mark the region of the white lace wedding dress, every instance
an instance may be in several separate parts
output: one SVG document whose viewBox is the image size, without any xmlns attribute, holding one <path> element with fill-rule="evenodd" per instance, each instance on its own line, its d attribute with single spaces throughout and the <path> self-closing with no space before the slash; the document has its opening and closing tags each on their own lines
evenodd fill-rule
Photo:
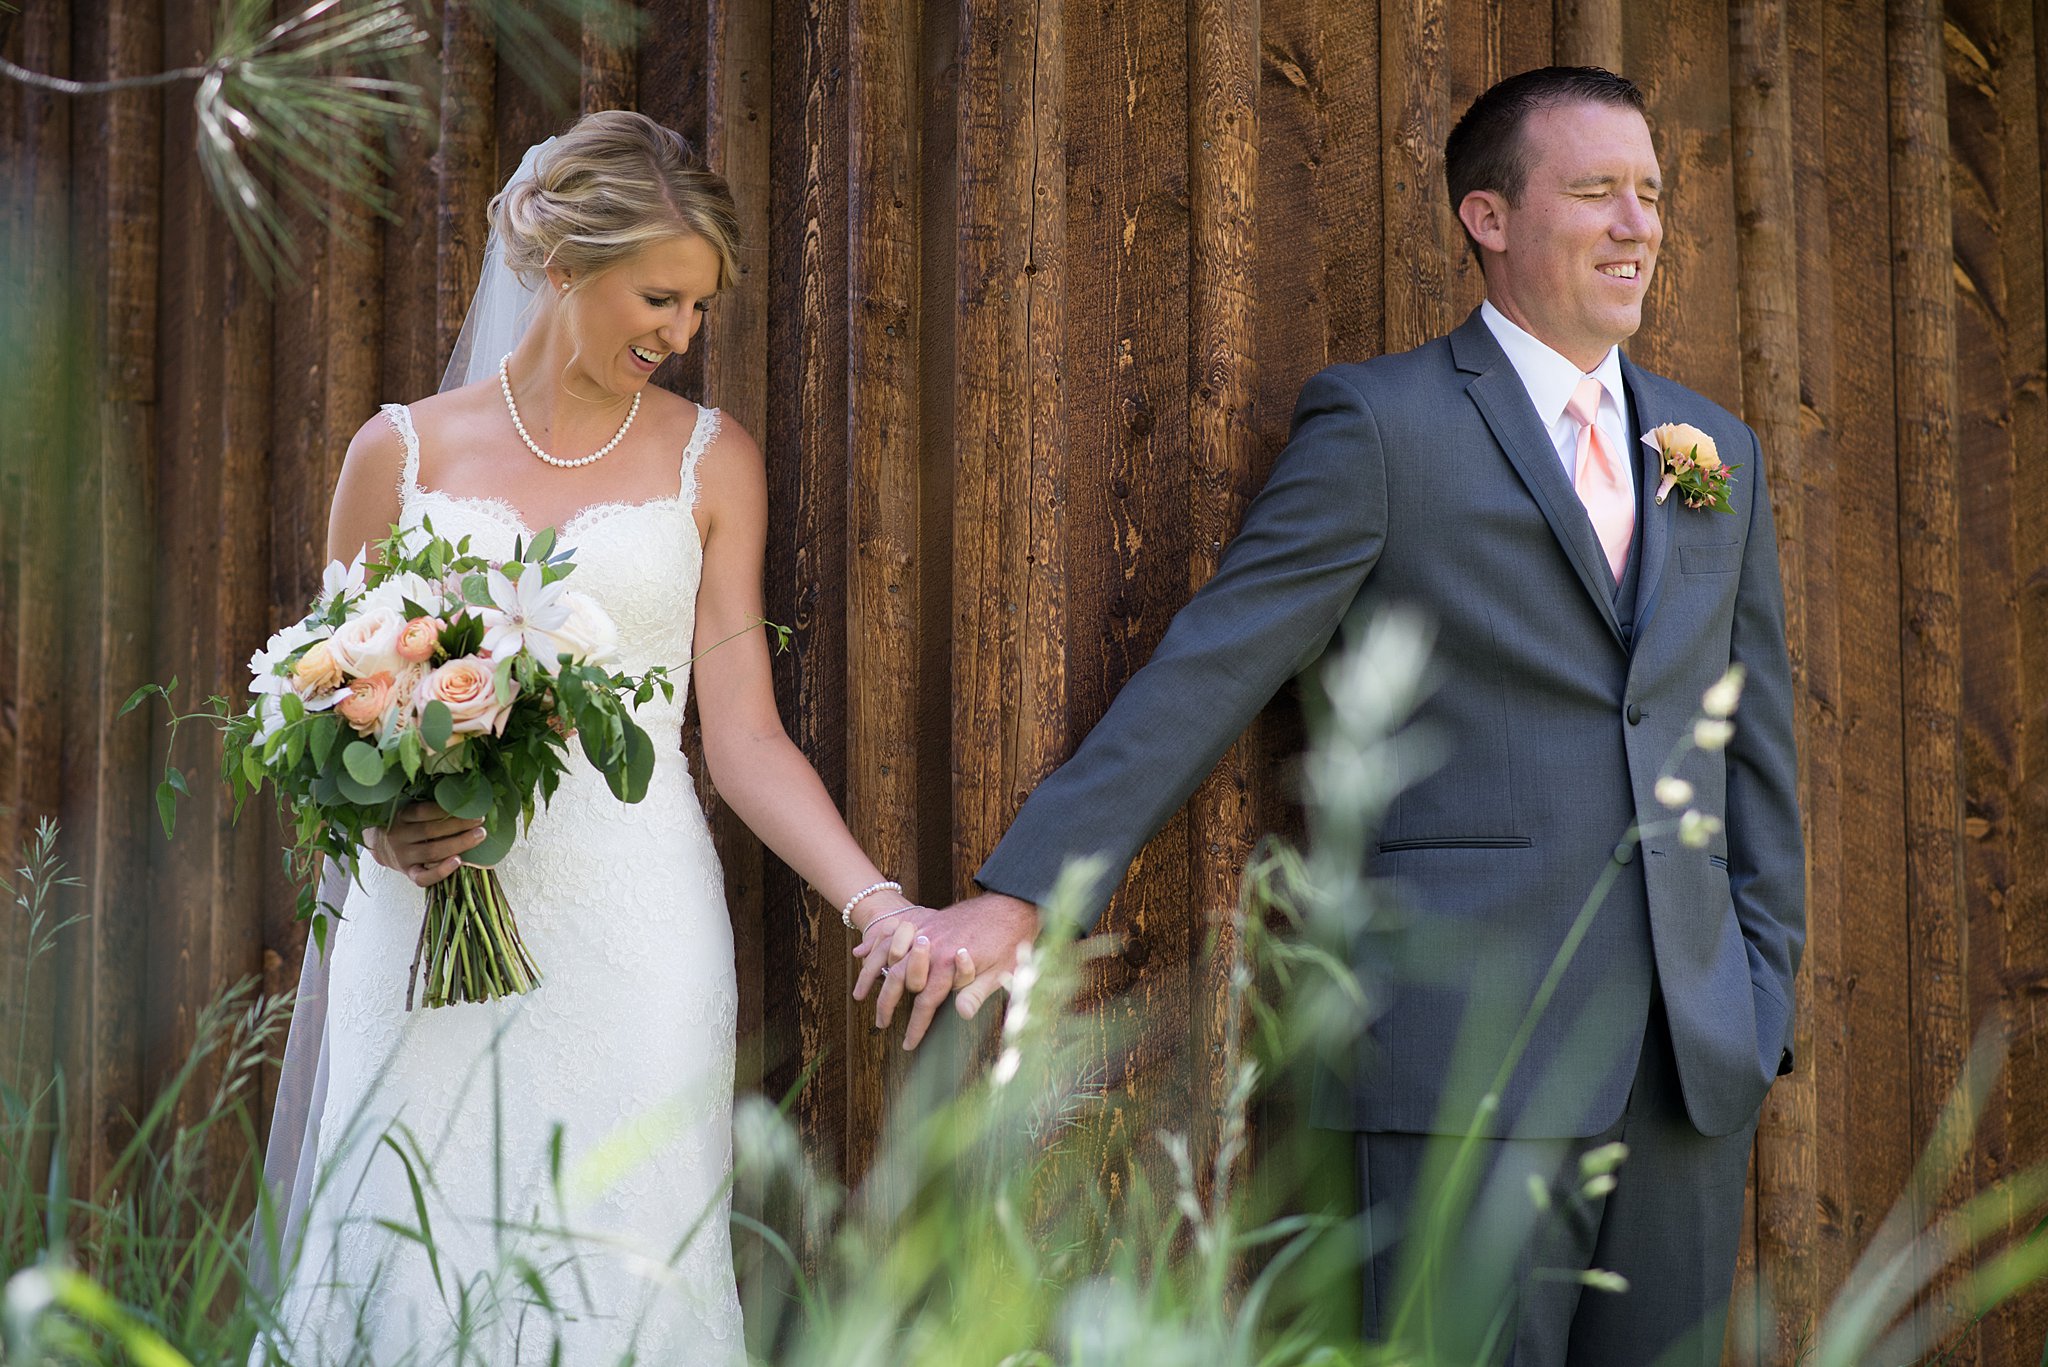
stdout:
<svg viewBox="0 0 2048 1367">
<path fill-rule="evenodd" d="M 623 805 L 576 748 L 560 789 L 499 866 L 503 885 L 543 982 L 523 998 L 406 1012 L 403 999 L 425 900 L 420 888 L 366 857 L 334 938 L 328 1001 L 328 1090 L 306 1240 L 282 1301 L 283 1359 L 294 1364 L 550 1363 L 733 1364 L 745 1362 L 731 1256 L 727 1185 L 737 1000 L 732 936 L 718 863 L 678 740 L 703 554 L 693 516 L 699 459 L 717 429 L 718 411 L 701 407 L 673 498 L 585 508 L 560 529 L 560 545 L 575 548 L 574 586 L 595 596 L 617 621 L 624 670 L 668 664 L 680 684 L 673 704 L 657 698 L 636 712 L 659 754 L 645 800 Z M 509 505 L 420 488 L 418 438 L 405 407 L 384 409 L 406 444 L 401 519 L 500 558 L 527 529 Z"/>
</svg>

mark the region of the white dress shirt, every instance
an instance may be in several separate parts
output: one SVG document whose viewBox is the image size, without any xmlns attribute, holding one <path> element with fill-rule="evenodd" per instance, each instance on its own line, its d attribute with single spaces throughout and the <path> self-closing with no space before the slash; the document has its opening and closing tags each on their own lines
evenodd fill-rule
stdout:
<svg viewBox="0 0 2048 1367">
<path fill-rule="evenodd" d="M 1488 300 L 1481 305 L 1481 316 L 1511 362 L 1564 468 L 1568 482 L 1576 484 L 1579 425 L 1565 409 L 1586 372 L 1506 317 Z M 1603 393 L 1595 421 L 1620 458 L 1632 498 L 1635 492 L 1637 450 L 1626 437 L 1629 429 L 1626 392 L 1617 347 L 1612 347 L 1591 374 L 1601 382 Z"/>
</svg>

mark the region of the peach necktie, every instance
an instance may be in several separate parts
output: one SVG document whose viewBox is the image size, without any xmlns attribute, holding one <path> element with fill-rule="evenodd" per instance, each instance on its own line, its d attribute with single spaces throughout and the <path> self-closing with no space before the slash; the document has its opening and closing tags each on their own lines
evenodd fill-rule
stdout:
<svg viewBox="0 0 2048 1367">
<path fill-rule="evenodd" d="M 1577 442 L 1575 488 L 1584 505 L 1618 584 L 1625 572 L 1636 515 L 1631 486 L 1608 439 L 1595 422 L 1603 388 L 1598 378 L 1589 375 L 1581 379 L 1565 409 L 1581 425 Z"/>
</svg>

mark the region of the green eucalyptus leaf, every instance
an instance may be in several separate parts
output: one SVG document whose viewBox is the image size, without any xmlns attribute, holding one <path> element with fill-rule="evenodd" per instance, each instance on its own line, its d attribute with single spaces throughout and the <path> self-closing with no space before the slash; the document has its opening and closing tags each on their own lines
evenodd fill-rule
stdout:
<svg viewBox="0 0 2048 1367">
<path fill-rule="evenodd" d="M 421 732 L 427 744 L 437 751 L 446 748 L 452 735 L 452 715 L 446 704 L 436 698 L 427 704 L 421 719 Z"/>
<path fill-rule="evenodd" d="M 547 561 L 556 543 L 557 535 L 553 526 L 544 529 L 536 535 L 523 558 L 537 563 Z"/>
<path fill-rule="evenodd" d="M 486 867 L 494 865 L 502 859 L 514 842 L 518 828 L 516 810 L 509 812 L 494 809 L 485 823 L 486 838 L 479 844 L 462 854 L 465 863 Z"/>
<path fill-rule="evenodd" d="M 348 775 L 364 788 L 375 786 L 385 775 L 384 759 L 377 747 L 364 741 L 359 740 L 350 743 L 343 752 L 344 767 Z"/>
<path fill-rule="evenodd" d="M 468 770 L 441 777 L 434 786 L 435 802 L 452 816 L 470 820 L 482 819 L 491 813 L 496 797 L 488 779 L 479 771 Z"/>
<path fill-rule="evenodd" d="M 369 806 L 387 802 L 403 790 L 405 779 L 401 769 L 382 770 L 380 761 L 380 778 L 375 784 L 363 784 L 346 766 L 334 776 L 341 795 L 351 802 L 360 805 Z"/>
</svg>

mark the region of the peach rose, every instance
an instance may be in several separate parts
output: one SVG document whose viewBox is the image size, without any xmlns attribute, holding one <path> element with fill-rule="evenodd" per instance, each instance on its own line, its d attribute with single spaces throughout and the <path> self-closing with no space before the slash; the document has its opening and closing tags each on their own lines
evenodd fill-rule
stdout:
<svg viewBox="0 0 2048 1367">
<path fill-rule="evenodd" d="M 501 733 L 510 705 L 501 706 L 496 697 L 492 669 L 488 661 L 472 656 L 450 660 L 428 675 L 417 695 L 417 704 L 422 713 L 429 702 L 439 701 L 449 708 L 455 734 Z"/>
<path fill-rule="evenodd" d="M 385 670 L 352 680 L 337 709 L 344 719 L 360 734 L 368 734 L 377 729 L 392 698 L 396 686 L 394 676 Z"/>
<path fill-rule="evenodd" d="M 437 647 L 443 624 L 435 618 L 423 616 L 410 619 L 405 625 L 398 638 L 396 649 L 400 657 L 409 662 L 417 663 L 429 660 Z"/>
<path fill-rule="evenodd" d="M 327 641 L 322 639 L 309 647 L 294 666 L 292 684 L 303 696 L 324 693 L 340 686 L 342 679 L 340 667 L 333 657 Z"/>
<path fill-rule="evenodd" d="M 1695 426 L 1683 423 L 1662 424 L 1651 433 L 1667 459 L 1682 455 L 1689 457 L 1691 463 L 1706 471 L 1717 470 L 1721 465 L 1713 438 Z"/>
</svg>

